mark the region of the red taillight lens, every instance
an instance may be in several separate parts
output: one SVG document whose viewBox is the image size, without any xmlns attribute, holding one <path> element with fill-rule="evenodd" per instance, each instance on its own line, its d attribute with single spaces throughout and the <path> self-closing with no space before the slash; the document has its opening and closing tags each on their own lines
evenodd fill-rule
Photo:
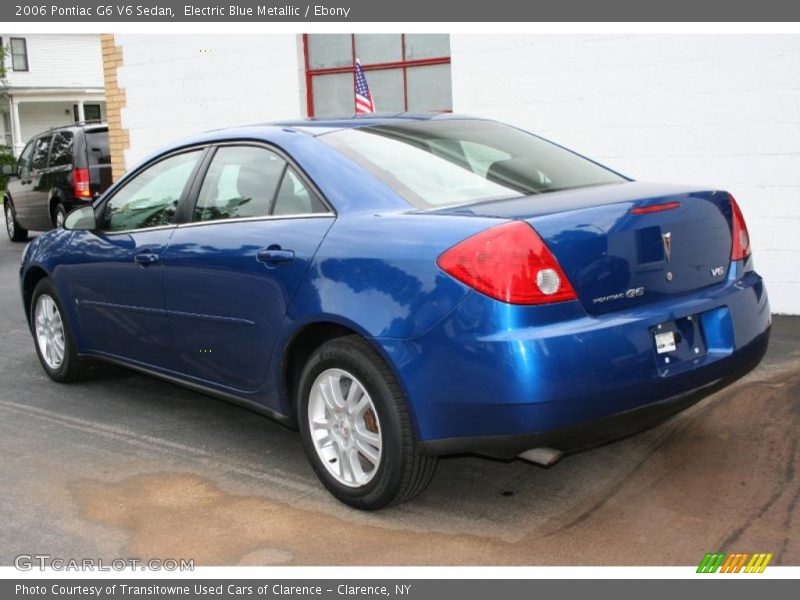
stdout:
<svg viewBox="0 0 800 600">
<path fill-rule="evenodd" d="M 576 299 L 576 295 L 570 283 L 553 255 L 532 227 L 520 220 L 491 228 L 470 237 L 449 249 L 440 256 L 437 263 L 441 269 L 465 284 L 495 299 L 514 304 L 543 304 Z"/>
<path fill-rule="evenodd" d="M 84 168 L 85 169 L 74 169 L 72 173 L 73 183 L 73 194 L 79 198 L 91 198 L 90 182 L 89 175 L 89 170 Z"/>
<path fill-rule="evenodd" d="M 745 221 L 742 212 L 734 198 L 730 195 L 730 202 L 732 210 L 732 248 L 731 259 L 735 261 L 742 260 L 748 257 L 751 252 L 749 235 Z"/>
</svg>

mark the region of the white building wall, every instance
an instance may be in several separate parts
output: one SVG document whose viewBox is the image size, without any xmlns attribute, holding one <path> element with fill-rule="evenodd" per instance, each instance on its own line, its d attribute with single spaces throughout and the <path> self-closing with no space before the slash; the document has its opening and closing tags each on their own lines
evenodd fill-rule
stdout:
<svg viewBox="0 0 800 600">
<path fill-rule="evenodd" d="M 800 314 L 800 84 L 800 35 L 697 35 L 501 35 L 451 35 L 454 111 L 510 121 L 594 158 L 638 180 L 695 183 L 729 190 L 741 205 L 751 234 L 757 268 L 766 280 L 774 312 Z"/>
<path fill-rule="evenodd" d="M 102 88 L 104 84 L 100 36 L 96 34 L 12 34 L 1 34 L 5 46 L 10 45 L 10 37 L 23 37 L 26 41 L 29 71 L 12 71 L 10 51 L 6 57 L 7 82 L 10 87 L 56 88 L 64 87 L 85 88 Z"/>
<path fill-rule="evenodd" d="M 117 34 L 114 42 L 123 49 L 123 65 L 118 70 L 119 85 L 126 92 L 126 104 L 122 111 L 122 126 L 129 131 L 130 144 L 125 156 L 126 165 L 129 169 L 147 154 L 182 137 L 217 128 L 298 117 L 304 113 L 305 93 L 296 35 L 133 35 Z"/>
<path fill-rule="evenodd" d="M 70 124 L 74 122 L 73 109 L 73 103 L 67 102 L 35 102 L 31 103 L 22 103 L 19 108 L 22 139 L 26 143 L 31 137 L 52 127 Z"/>
</svg>

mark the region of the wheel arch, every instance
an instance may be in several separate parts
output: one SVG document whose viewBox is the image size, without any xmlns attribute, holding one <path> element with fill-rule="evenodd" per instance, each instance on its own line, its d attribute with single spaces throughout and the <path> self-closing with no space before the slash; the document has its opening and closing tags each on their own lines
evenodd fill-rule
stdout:
<svg viewBox="0 0 800 600">
<path fill-rule="evenodd" d="M 53 190 L 48 201 L 48 213 L 50 217 L 51 222 L 54 226 L 55 212 L 56 209 L 59 204 L 64 204 L 64 198 L 61 192 L 57 190 Z M 66 211 L 66 205 L 65 208 Z"/>
<path fill-rule="evenodd" d="M 295 331 L 284 346 L 280 366 L 280 380 L 289 410 L 289 419 L 296 424 L 297 406 L 297 397 L 296 393 L 303 367 L 315 350 L 325 343 L 334 339 L 351 335 L 357 336 L 363 340 L 375 350 L 391 371 L 403 391 L 407 407 L 416 430 L 416 416 L 409 398 L 405 385 L 394 365 L 382 347 L 370 336 L 359 330 L 357 326 L 331 319 L 305 323 Z"/>
<path fill-rule="evenodd" d="M 50 277 L 45 269 L 37 265 L 33 265 L 26 270 L 22 282 L 22 288 L 23 304 L 27 321 L 30 327 L 31 321 L 31 315 L 30 313 L 32 296 L 37 284 L 43 279 Z"/>
</svg>

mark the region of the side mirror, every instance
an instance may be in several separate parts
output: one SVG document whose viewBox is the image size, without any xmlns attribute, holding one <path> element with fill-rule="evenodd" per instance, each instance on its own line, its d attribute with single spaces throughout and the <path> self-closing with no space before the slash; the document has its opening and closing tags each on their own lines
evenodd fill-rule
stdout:
<svg viewBox="0 0 800 600">
<path fill-rule="evenodd" d="M 14 164 L 2 164 L 2 174 L 5 176 L 16 176 L 17 172 L 16 165 Z"/>
<path fill-rule="evenodd" d="M 82 230 L 93 231 L 97 229 L 96 217 L 92 206 L 84 206 L 72 210 L 66 217 L 64 224 L 64 228 L 68 230 Z"/>
</svg>

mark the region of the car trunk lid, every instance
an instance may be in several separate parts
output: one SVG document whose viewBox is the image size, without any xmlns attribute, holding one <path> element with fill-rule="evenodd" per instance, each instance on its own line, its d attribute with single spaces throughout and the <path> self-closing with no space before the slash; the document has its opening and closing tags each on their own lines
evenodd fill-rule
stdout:
<svg viewBox="0 0 800 600">
<path fill-rule="evenodd" d="M 729 195 L 724 192 L 694 188 L 629 182 L 497 201 L 450 209 L 455 212 L 522 220 L 531 224 L 552 251 L 588 313 L 600 314 L 667 299 L 725 282 L 731 255 L 731 211 Z"/>
</svg>

